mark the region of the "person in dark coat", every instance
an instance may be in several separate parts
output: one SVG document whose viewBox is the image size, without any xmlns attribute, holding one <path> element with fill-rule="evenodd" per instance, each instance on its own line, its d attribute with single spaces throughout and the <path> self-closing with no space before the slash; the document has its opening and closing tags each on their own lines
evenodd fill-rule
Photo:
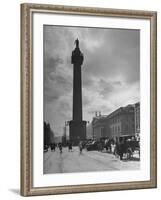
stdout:
<svg viewBox="0 0 161 200">
<path fill-rule="evenodd" d="M 120 138 L 119 150 L 120 160 L 124 159 L 123 158 L 123 154 L 126 153 L 126 140 L 122 138 Z"/>
<path fill-rule="evenodd" d="M 62 152 L 62 143 L 60 141 L 58 144 L 58 147 L 60 151 L 61 154 Z"/>
<path fill-rule="evenodd" d="M 72 152 L 72 144 L 71 140 L 68 144 L 68 151 L 71 152 Z"/>
<path fill-rule="evenodd" d="M 82 142 L 81 140 L 79 143 L 79 146 L 80 154 L 82 154 L 83 147 Z"/>
<path fill-rule="evenodd" d="M 116 138 L 115 145 L 114 155 L 117 156 L 121 155 L 120 154 L 120 151 L 119 140 L 120 139 Z"/>
<path fill-rule="evenodd" d="M 56 145 L 57 144 L 53 143 L 51 145 L 51 151 L 55 151 Z"/>
</svg>

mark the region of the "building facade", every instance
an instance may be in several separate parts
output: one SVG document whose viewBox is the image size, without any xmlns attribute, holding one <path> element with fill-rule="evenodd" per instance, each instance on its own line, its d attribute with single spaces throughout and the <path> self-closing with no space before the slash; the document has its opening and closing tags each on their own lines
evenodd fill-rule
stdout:
<svg viewBox="0 0 161 200">
<path fill-rule="evenodd" d="M 111 136 L 114 138 L 119 137 L 125 135 L 135 135 L 135 128 L 134 111 L 134 107 L 133 105 L 129 105 L 125 107 L 120 107 L 120 108 L 113 112 L 108 116 L 109 120 L 109 124 Z"/>
<path fill-rule="evenodd" d="M 140 102 L 139 102 L 135 104 L 135 135 L 138 135 L 139 137 L 140 133 Z"/>
<path fill-rule="evenodd" d="M 97 117 L 94 117 L 92 122 L 93 132 L 93 139 L 98 140 L 101 138 L 110 137 L 109 126 L 108 127 L 109 122 L 108 124 L 108 120 L 107 116 L 101 116 L 101 115 Z"/>
<path fill-rule="evenodd" d="M 136 130 L 140 130 L 140 112 L 138 106 L 136 109 L 136 104 L 132 105 L 128 105 L 124 107 L 121 107 L 108 115 L 104 116 L 101 115 L 93 118 L 92 122 L 93 132 L 93 139 L 98 140 L 102 138 L 114 138 L 119 137 L 124 135 L 128 135 L 135 136 L 136 127 L 136 125 L 138 129 Z M 137 121 L 137 126 L 136 124 Z"/>
<path fill-rule="evenodd" d="M 54 143 L 54 133 L 52 129 L 51 128 L 50 124 L 45 122 L 44 123 L 44 146 L 47 145 L 48 146 L 52 143 Z"/>
<path fill-rule="evenodd" d="M 92 139 L 93 139 L 93 128 L 92 123 L 88 123 L 90 124 L 87 124 L 86 131 L 86 138 L 87 140 Z"/>
</svg>

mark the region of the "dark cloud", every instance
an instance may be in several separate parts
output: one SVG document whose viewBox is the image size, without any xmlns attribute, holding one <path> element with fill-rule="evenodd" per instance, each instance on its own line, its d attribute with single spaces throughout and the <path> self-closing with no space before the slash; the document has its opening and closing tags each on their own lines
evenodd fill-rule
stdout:
<svg viewBox="0 0 161 200">
<path fill-rule="evenodd" d="M 121 86 L 122 85 L 121 81 L 114 81 L 113 83 L 114 85 Z"/>
<path fill-rule="evenodd" d="M 61 58 L 57 57 L 53 58 L 55 57 L 51 57 L 45 56 L 44 61 L 44 80 L 45 84 L 50 80 L 48 80 L 50 77 L 51 73 L 56 72 L 56 70 L 60 63 L 61 65 L 63 62 L 63 60 Z"/>
<path fill-rule="evenodd" d="M 110 93 L 114 90 L 113 84 L 111 83 L 109 83 L 105 81 L 102 79 L 100 79 L 99 83 L 100 91 L 101 89 L 100 94 L 102 94 L 103 95 L 107 93 L 109 94 Z"/>
<path fill-rule="evenodd" d="M 45 88 L 44 91 L 44 96 L 45 98 L 44 99 L 45 103 L 44 101 L 45 105 L 47 103 L 52 103 L 59 99 L 59 93 L 56 91 L 52 93 L 51 92 L 51 91 L 47 89 L 49 88 Z"/>
<path fill-rule="evenodd" d="M 119 81 L 105 81 L 104 79 L 100 79 L 99 84 L 100 92 L 98 93 L 104 97 L 105 98 L 109 96 L 107 95 L 111 95 L 113 93 L 117 92 L 117 90 L 122 89 L 122 83 Z"/>
<path fill-rule="evenodd" d="M 72 85 L 71 81 L 66 79 L 63 77 L 62 76 L 53 74 L 54 75 L 50 75 L 49 78 L 48 84 L 45 84 L 44 91 L 45 103 L 51 102 L 55 103 L 55 100 L 57 100 L 62 96 L 71 92 L 72 90 Z"/>
<path fill-rule="evenodd" d="M 104 35 L 104 42 L 98 47 L 93 51 L 89 51 L 85 53 L 86 57 L 86 66 L 88 74 L 92 73 L 94 75 L 100 76 L 106 78 L 108 78 L 112 76 L 120 76 L 124 77 L 124 80 L 128 82 L 134 82 L 139 80 L 139 65 L 140 61 L 139 42 L 139 31 L 137 30 L 119 30 L 111 29 L 113 30 L 108 30 L 102 35 Z M 108 36 L 106 38 L 105 35 L 106 35 Z"/>
<path fill-rule="evenodd" d="M 50 58 L 46 58 L 45 61 L 44 66 L 44 70 L 48 72 L 49 73 L 57 71 L 56 70 L 56 68 L 58 65 L 63 63 L 63 60 L 61 58 L 57 57 L 56 58 L 52 57 Z"/>
</svg>

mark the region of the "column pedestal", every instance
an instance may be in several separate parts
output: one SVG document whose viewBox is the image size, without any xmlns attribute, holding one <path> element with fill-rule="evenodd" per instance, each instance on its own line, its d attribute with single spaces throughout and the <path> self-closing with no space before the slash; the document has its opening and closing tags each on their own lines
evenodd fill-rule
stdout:
<svg viewBox="0 0 161 200">
<path fill-rule="evenodd" d="M 74 145 L 78 145 L 79 141 L 81 140 L 81 141 L 86 139 L 86 121 L 79 121 L 71 120 L 69 123 L 70 141 L 71 140 L 73 144 Z"/>
</svg>

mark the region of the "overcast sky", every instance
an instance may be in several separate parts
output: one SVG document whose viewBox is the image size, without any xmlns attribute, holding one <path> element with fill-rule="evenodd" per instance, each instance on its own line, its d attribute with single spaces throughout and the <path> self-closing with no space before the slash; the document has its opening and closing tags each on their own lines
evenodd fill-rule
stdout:
<svg viewBox="0 0 161 200">
<path fill-rule="evenodd" d="M 79 39 L 80 49 L 84 55 L 84 62 L 82 66 L 82 87 L 83 109 L 83 120 L 91 121 L 95 111 L 100 111 L 104 115 L 108 114 L 121 106 L 134 103 L 140 100 L 140 34 L 139 30 L 111 29 L 87 28 L 73 27 L 51 26 L 45 25 L 44 28 L 44 120 L 50 123 L 52 128 L 56 135 L 63 135 L 63 126 L 66 120 L 72 120 L 72 104 L 73 72 L 73 67 L 71 63 L 71 55 L 72 51 L 75 47 L 74 42 L 77 37 Z"/>
</svg>

